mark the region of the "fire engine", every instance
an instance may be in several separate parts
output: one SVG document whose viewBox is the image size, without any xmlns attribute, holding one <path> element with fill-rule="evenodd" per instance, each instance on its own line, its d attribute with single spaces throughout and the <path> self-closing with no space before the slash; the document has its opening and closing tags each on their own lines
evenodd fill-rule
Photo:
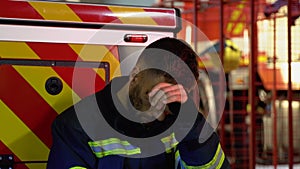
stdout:
<svg viewBox="0 0 300 169">
<path fill-rule="evenodd" d="M 49 150 L 52 144 L 51 131 L 51 124 L 55 117 L 68 107 L 85 97 L 103 88 L 113 77 L 128 73 L 141 50 L 150 43 L 162 37 L 175 37 L 181 27 L 179 10 L 172 8 L 166 8 L 89 4 L 58 2 L 32 1 L 15 1 L 1 0 L 0 5 L 0 109 L 1 114 L 0 121 L 0 168 L 32 169 L 46 167 Z"/>
</svg>

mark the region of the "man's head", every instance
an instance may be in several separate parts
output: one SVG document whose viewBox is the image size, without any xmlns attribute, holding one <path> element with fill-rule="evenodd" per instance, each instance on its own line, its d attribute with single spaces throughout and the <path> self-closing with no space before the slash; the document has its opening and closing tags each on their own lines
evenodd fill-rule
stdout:
<svg viewBox="0 0 300 169">
<path fill-rule="evenodd" d="M 144 111 L 148 110 L 150 106 L 148 94 L 155 85 L 162 82 L 174 84 L 182 84 L 184 88 L 188 91 L 192 90 L 197 85 L 197 81 L 199 74 L 198 72 L 197 55 L 189 45 L 183 41 L 173 38 L 163 38 L 154 42 L 145 48 L 141 54 L 134 69 L 131 74 L 131 81 L 129 89 L 129 96 L 132 103 L 135 108 L 140 111 Z"/>
<path fill-rule="evenodd" d="M 193 87 L 199 76 L 197 59 L 197 55 L 191 47 L 185 42 L 179 39 L 166 37 L 158 40 L 152 43 L 146 47 L 139 57 L 136 66 L 132 72 L 132 76 L 133 76 L 140 71 L 146 69 L 153 68 L 161 70 L 169 74 L 176 80 L 184 81 L 184 86 L 187 90 Z"/>
</svg>

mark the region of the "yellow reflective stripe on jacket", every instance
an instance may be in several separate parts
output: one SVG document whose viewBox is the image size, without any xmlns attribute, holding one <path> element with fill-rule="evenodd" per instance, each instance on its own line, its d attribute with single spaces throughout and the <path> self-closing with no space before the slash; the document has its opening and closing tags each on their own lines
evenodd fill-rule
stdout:
<svg viewBox="0 0 300 169">
<path fill-rule="evenodd" d="M 110 138 L 108 139 L 91 142 L 87 142 L 90 146 L 95 155 L 99 158 L 110 155 L 131 155 L 140 154 L 141 152 L 140 148 L 137 147 L 132 145 L 127 141 L 123 141 L 117 138 Z"/>
<path fill-rule="evenodd" d="M 70 168 L 68 169 L 86 169 L 88 168 L 77 166 L 75 166 Z"/>
<path fill-rule="evenodd" d="M 178 149 L 175 153 L 175 169 L 179 168 L 178 167 L 179 164 L 180 166 L 180 155 Z M 181 167 L 182 169 L 184 168 L 182 167 Z"/>
<path fill-rule="evenodd" d="M 221 168 L 225 158 L 224 152 L 222 151 L 220 143 L 219 142 L 217 150 L 214 156 L 211 161 L 206 164 L 199 166 L 189 166 L 182 160 L 180 161 L 182 165 L 181 166 L 185 169 L 219 169 Z M 180 156 L 179 152 L 178 155 L 179 156 Z M 175 155 L 176 157 L 176 154 Z"/>
<path fill-rule="evenodd" d="M 110 138 L 108 139 L 102 140 L 93 142 L 89 142 L 89 144 L 90 144 L 98 146 L 98 145 L 103 146 L 110 144 L 117 143 L 119 143 L 123 145 L 129 145 L 131 144 L 127 141 L 121 141 L 120 139 L 116 138 Z"/>
<path fill-rule="evenodd" d="M 178 142 L 175 137 L 175 133 L 170 134 L 172 135 L 162 138 L 161 140 L 165 146 L 166 152 L 169 153 L 171 152 L 172 148 L 175 148 L 177 146 Z"/>
</svg>

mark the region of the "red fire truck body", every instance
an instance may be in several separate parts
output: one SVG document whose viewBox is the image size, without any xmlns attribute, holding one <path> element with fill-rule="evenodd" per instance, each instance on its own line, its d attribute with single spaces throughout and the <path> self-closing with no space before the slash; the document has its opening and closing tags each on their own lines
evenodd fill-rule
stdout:
<svg viewBox="0 0 300 169">
<path fill-rule="evenodd" d="M 113 77 L 128 73 L 134 64 L 139 52 L 150 43 L 162 37 L 174 37 L 180 29 L 179 11 L 172 8 L 163 8 L 120 6 L 93 4 L 32 1 L 13 1 L 1 0 L 0 5 L 0 112 L 0 167 L 13 167 L 17 169 L 24 169 L 45 168 L 52 142 L 51 133 L 51 125 L 54 118 L 68 107 L 85 97 L 103 88 Z"/>
</svg>

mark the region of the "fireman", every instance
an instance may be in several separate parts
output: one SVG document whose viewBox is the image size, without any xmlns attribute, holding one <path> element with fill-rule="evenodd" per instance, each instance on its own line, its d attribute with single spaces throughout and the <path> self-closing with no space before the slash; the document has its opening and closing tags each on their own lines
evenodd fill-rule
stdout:
<svg viewBox="0 0 300 169">
<path fill-rule="evenodd" d="M 116 77 L 102 90 L 85 98 L 62 113 L 54 120 L 52 127 L 53 143 L 48 160 L 47 169 L 155 169 L 170 169 L 231 168 L 220 145 L 218 136 L 199 111 L 197 104 L 198 80 L 197 54 L 183 41 L 173 38 L 162 38 L 147 46 L 141 54 L 136 65 L 129 76 Z"/>
</svg>

